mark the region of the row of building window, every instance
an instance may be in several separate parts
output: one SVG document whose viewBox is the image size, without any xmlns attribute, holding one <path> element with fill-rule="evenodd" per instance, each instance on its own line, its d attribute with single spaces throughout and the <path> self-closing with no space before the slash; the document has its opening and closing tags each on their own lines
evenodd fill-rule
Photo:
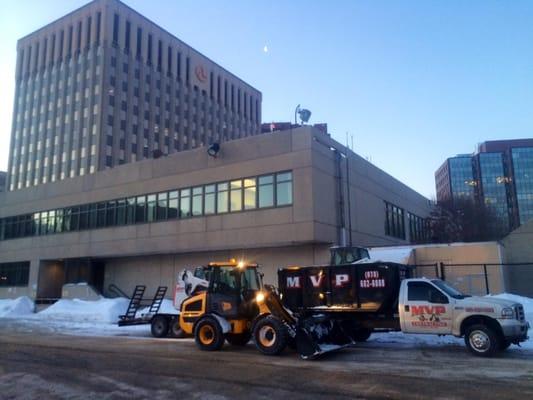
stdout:
<svg viewBox="0 0 533 400">
<path fill-rule="evenodd" d="M 161 39 L 154 40 L 153 35 L 149 32 L 145 42 L 143 39 L 143 32 L 142 27 L 138 26 L 136 32 L 135 59 L 143 59 L 142 55 L 146 52 L 146 60 L 143 60 L 150 66 L 155 64 L 155 68 L 159 73 L 165 68 L 167 76 L 176 76 L 177 80 L 182 80 L 182 53 L 170 45 L 164 45 Z M 237 87 L 232 83 L 228 86 L 228 82 L 225 78 L 223 83 L 220 75 L 215 76 L 214 72 L 211 71 L 206 79 L 209 79 L 209 97 L 228 108 L 228 93 L 231 93 L 231 111 L 236 110 L 239 114 L 243 114 L 245 118 L 259 120 L 259 103 L 255 96 L 246 92 L 245 90 Z M 118 48 L 120 43 L 124 53 L 129 54 L 132 52 L 131 43 L 134 33 L 132 31 L 131 22 L 126 19 L 125 22 L 121 22 L 121 17 L 115 13 L 113 19 L 113 45 Z M 190 85 L 191 67 L 191 59 L 187 56 L 185 59 L 185 81 L 188 87 Z M 120 23 L 125 23 L 123 42 L 121 41 L 120 32 Z M 167 58 L 165 66 L 163 57 Z M 128 69 L 125 63 L 124 64 L 126 72 Z M 252 111 L 255 105 L 255 112 Z M 233 101 L 236 96 L 237 101 Z M 224 103 L 221 102 L 224 97 Z M 157 42 L 157 46 L 153 45 Z"/>
<path fill-rule="evenodd" d="M 385 201 L 385 233 L 386 235 L 406 240 L 405 228 L 404 213 L 403 209 Z"/>
<path fill-rule="evenodd" d="M 173 190 L 167 192 L 155 193 L 97 203 L 88 204 L 0 219 L 0 240 L 3 240 L 115 226 L 152 222 L 228 213 L 264 208 L 287 206 L 292 204 L 292 171 L 277 173 Z"/>
<path fill-rule="evenodd" d="M 0 263 L 0 287 L 27 286 L 29 281 L 29 276 L 30 262 L 13 262 L 11 263 Z"/>
<path fill-rule="evenodd" d="M 412 213 L 408 212 L 409 232 L 410 236 L 409 238 L 411 243 L 419 243 L 426 242 L 430 239 L 429 234 L 430 230 L 429 225 L 429 221 Z"/>
</svg>

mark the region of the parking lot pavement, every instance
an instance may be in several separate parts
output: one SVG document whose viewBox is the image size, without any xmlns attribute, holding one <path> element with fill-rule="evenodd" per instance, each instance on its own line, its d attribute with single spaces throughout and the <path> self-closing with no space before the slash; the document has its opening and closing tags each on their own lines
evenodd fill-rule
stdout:
<svg viewBox="0 0 533 400">
<path fill-rule="evenodd" d="M 399 343 L 386 344 L 373 341 L 327 355 L 316 361 L 303 361 L 294 353 L 288 351 L 279 357 L 260 356 L 251 343 L 244 348 L 224 347 L 222 351 L 214 353 L 198 351 L 191 339 L 156 339 L 145 337 L 99 337 L 63 335 L 46 329 L 33 326 L 29 329 L 21 323 L 0 324 L 0 399 L 166 399 L 173 398 L 214 399 L 255 398 L 262 399 L 357 398 L 380 399 L 384 398 L 481 399 L 504 399 L 533 398 L 533 351 L 515 348 L 494 359 L 482 359 L 471 356 L 460 345 L 430 346 L 415 346 Z"/>
</svg>

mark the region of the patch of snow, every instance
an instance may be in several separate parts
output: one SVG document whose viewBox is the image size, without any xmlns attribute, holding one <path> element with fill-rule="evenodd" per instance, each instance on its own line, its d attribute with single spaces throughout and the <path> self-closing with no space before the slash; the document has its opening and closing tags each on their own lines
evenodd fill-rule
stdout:
<svg viewBox="0 0 533 400">
<path fill-rule="evenodd" d="M 33 313 L 35 308 L 34 303 L 28 296 L 24 296 L 14 299 L 0 299 L 0 317 L 5 318 L 13 318 L 27 315 Z"/>
<path fill-rule="evenodd" d="M 119 315 L 123 315 L 126 311 L 129 303 L 129 299 L 123 298 L 118 298 L 110 299 L 101 297 L 100 300 L 90 301 L 75 299 L 61 299 L 49 307 L 35 315 L 36 318 L 40 318 L 72 321 L 81 322 L 98 322 L 117 323 Z"/>
</svg>

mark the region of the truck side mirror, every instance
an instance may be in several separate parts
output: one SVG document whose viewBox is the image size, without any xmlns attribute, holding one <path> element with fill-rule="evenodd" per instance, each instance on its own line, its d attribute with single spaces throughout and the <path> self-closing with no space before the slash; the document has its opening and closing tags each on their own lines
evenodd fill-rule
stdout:
<svg viewBox="0 0 533 400">
<path fill-rule="evenodd" d="M 448 304 L 449 302 L 448 297 L 436 290 L 432 290 L 430 296 L 430 303 L 443 304 Z"/>
</svg>

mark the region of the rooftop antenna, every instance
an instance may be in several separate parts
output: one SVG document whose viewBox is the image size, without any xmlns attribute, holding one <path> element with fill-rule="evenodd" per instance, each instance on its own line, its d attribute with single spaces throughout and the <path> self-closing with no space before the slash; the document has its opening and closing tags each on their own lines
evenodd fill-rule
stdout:
<svg viewBox="0 0 533 400">
<path fill-rule="evenodd" d="M 297 118 L 299 115 L 300 119 L 302 125 L 306 124 L 309 120 L 312 114 L 310 110 L 306 109 L 302 109 L 299 104 L 298 104 L 295 110 L 295 125 L 298 125 Z"/>
</svg>

